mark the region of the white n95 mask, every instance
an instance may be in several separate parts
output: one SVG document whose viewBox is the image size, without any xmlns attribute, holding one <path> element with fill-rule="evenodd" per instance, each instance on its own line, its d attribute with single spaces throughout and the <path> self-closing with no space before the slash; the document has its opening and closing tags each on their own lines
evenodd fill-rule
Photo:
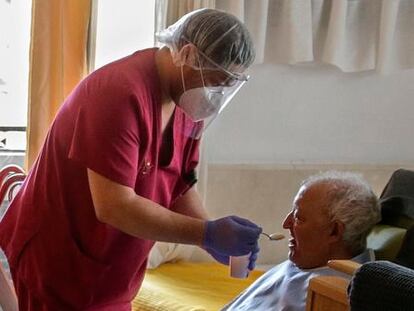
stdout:
<svg viewBox="0 0 414 311">
<path fill-rule="evenodd" d="M 200 87 L 187 90 L 181 95 L 177 106 L 184 111 L 184 112 L 194 123 L 190 124 L 186 124 L 184 131 L 185 136 L 197 139 L 201 138 L 202 134 L 207 128 L 223 110 L 242 86 L 245 82 L 241 81 L 231 88 L 227 87 Z"/>
<path fill-rule="evenodd" d="M 182 94 L 179 100 L 178 106 L 195 122 L 201 121 L 218 114 L 224 98 L 224 92 L 220 89 L 215 89 L 203 87 L 200 87 L 187 90 Z"/>
<path fill-rule="evenodd" d="M 200 138 L 203 132 L 221 112 L 245 83 L 248 79 L 248 76 L 239 77 L 229 72 L 224 73 L 231 78 L 232 83 L 222 83 L 225 85 L 211 86 L 206 86 L 203 75 L 203 71 L 201 67 L 191 66 L 194 70 L 199 70 L 202 84 L 203 86 L 186 89 L 186 85 L 183 70 L 184 63 L 180 61 L 181 69 L 181 76 L 183 88 L 183 92 L 180 97 L 177 105 L 181 108 L 184 112 L 195 124 L 184 129 L 185 135 L 196 139 Z M 194 58 L 199 60 L 198 51 Z"/>
</svg>

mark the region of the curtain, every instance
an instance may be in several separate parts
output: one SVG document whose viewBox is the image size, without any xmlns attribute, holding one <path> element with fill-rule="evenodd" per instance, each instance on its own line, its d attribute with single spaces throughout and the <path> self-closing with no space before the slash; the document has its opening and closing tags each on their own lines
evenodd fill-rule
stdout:
<svg viewBox="0 0 414 311">
<path fill-rule="evenodd" d="M 221 9 L 235 15 L 245 23 L 251 33 L 256 50 L 256 63 L 294 64 L 306 62 L 319 62 L 333 65 L 345 72 L 355 72 L 373 70 L 383 73 L 405 69 L 414 68 L 414 0 L 214 0 L 195 1 L 187 0 L 156 0 L 155 28 L 157 32 L 172 24 L 187 12 L 204 7 Z M 198 190 L 205 202 L 207 182 L 208 161 L 206 157 L 207 141 L 204 139 L 201 150 Z"/>
<path fill-rule="evenodd" d="M 267 63 L 290 64 L 313 61 L 326 63 L 336 66 L 345 72 L 354 72 L 372 70 L 385 73 L 405 69 L 414 68 L 414 1 L 410 0 L 216 0 L 216 8 L 224 10 L 237 16 L 244 21 L 252 35 L 257 54 L 256 63 Z"/>
<path fill-rule="evenodd" d="M 27 150 L 25 162 L 26 171 L 30 168 L 35 160 L 42 145 L 49 127 L 59 107 L 65 98 L 74 87 L 84 76 L 87 72 L 87 47 L 89 24 L 91 13 L 91 0 L 33 0 L 32 15 L 32 24 L 30 50 L 28 120 L 27 135 Z"/>
</svg>

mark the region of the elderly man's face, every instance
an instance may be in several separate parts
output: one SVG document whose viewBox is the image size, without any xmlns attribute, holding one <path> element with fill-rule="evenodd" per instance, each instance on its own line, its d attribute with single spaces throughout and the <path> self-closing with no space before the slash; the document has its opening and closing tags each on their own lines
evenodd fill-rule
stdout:
<svg viewBox="0 0 414 311">
<path fill-rule="evenodd" d="M 318 267 L 326 265 L 329 258 L 329 253 L 331 229 L 331 223 L 325 209 L 326 201 L 326 193 L 329 188 L 327 184 L 315 184 L 310 187 L 305 186 L 301 187 L 296 196 L 293 203 L 293 209 L 285 218 L 283 225 L 284 229 L 289 229 L 291 236 L 289 243 L 289 259 L 299 267 L 305 269 Z"/>
</svg>

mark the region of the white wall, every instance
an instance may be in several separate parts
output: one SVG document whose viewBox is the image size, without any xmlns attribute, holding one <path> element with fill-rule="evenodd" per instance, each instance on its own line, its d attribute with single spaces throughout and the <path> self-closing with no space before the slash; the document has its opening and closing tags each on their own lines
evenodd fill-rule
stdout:
<svg viewBox="0 0 414 311">
<path fill-rule="evenodd" d="M 260 225 L 265 232 L 281 232 L 286 235 L 286 239 L 276 242 L 271 242 L 262 238 L 259 242 L 261 251 L 258 260 L 259 264 L 275 264 L 287 259 L 289 231 L 282 228 L 283 220 L 292 208 L 292 201 L 299 188 L 301 181 L 313 174 L 330 169 L 358 172 L 369 182 L 376 194 L 380 195 L 393 171 L 400 167 L 389 165 L 292 165 L 263 165 L 257 164 L 249 165 L 217 164 L 209 166 L 208 175 L 206 202 L 210 216 L 214 219 L 228 215 L 237 215 L 247 218 Z M 204 261 L 210 258 L 196 248 L 191 259 L 198 261 Z M 414 166 L 405 168 L 413 170 Z"/>
<path fill-rule="evenodd" d="M 233 214 L 251 219 L 269 232 L 280 231 L 288 235 L 287 231 L 282 229 L 282 221 L 291 208 L 291 203 L 301 181 L 308 176 L 322 170 L 336 169 L 360 172 L 368 181 L 379 196 L 392 172 L 399 167 L 414 169 L 414 70 L 381 76 L 372 72 L 346 74 L 331 66 L 309 64 L 298 66 L 257 65 L 251 71 L 251 79 L 208 130 L 205 137 L 206 155 L 208 160 L 207 177 L 200 186 L 206 192 L 206 205 L 212 218 Z M 287 238 L 283 241 L 274 243 L 260 240 L 261 252 L 258 260 L 259 264 L 276 264 L 287 257 Z M 193 260 L 207 260 L 206 255 L 197 250 L 193 255 Z"/>
<path fill-rule="evenodd" d="M 414 126 L 414 70 L 406 71 L 382 76 L 372 72 L 346 74 L 332 66 L 307 64 L 298 66 L 272 65 L 255 65 L 251 71 L 251 79 L 208 130 L 206 134 L 207 154 L 210 163 L 259 163 L 284 164 L 288 163 L 313 164 L 317 163 L 386 164 L 412 164 L 414 160 L 414 144 L 413 140 Z"/>
</svg>

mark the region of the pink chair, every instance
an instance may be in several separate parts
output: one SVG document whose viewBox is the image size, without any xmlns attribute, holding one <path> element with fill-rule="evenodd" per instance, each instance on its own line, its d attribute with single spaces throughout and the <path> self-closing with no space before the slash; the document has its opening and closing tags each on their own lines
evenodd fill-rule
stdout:
<svg viewBox="0 0 414 311">
<path fill-rule="evenodd" d="M 0 204 L 3 202 L 7 194 L 7 198 L 10 202 L 12 199 L 17 186 L 21 185 L 26 177 L 27 176 L 23 173 L 8 173 L 10 174 L 4 176 L 3 180 L 0 179 Z"/>
<path fill-rule="evenodd" d="M 4 167 L 0 170 L 0 185 L 1 185 L 6 177 L 11 174 L 16 173 L 20 173 L 24 174 L 24 170 L 20 167 L 17 165 L 12 164 Z"/>
<path fill-rule="evenodd" d="M 21 168 L 15 165 L 9 165 L 0 170 L 0 204 L 2 204 L 7 195 L 9 203 L 13 198 L 17 186 L 21 185 L 24 180 L 26 176 Z M 4 311 L 18 311 L 18 302 L 16 294 L 13 285 L 4 269 L 0 263 L 0 304 L 3 310 Z"/>
</svg>

